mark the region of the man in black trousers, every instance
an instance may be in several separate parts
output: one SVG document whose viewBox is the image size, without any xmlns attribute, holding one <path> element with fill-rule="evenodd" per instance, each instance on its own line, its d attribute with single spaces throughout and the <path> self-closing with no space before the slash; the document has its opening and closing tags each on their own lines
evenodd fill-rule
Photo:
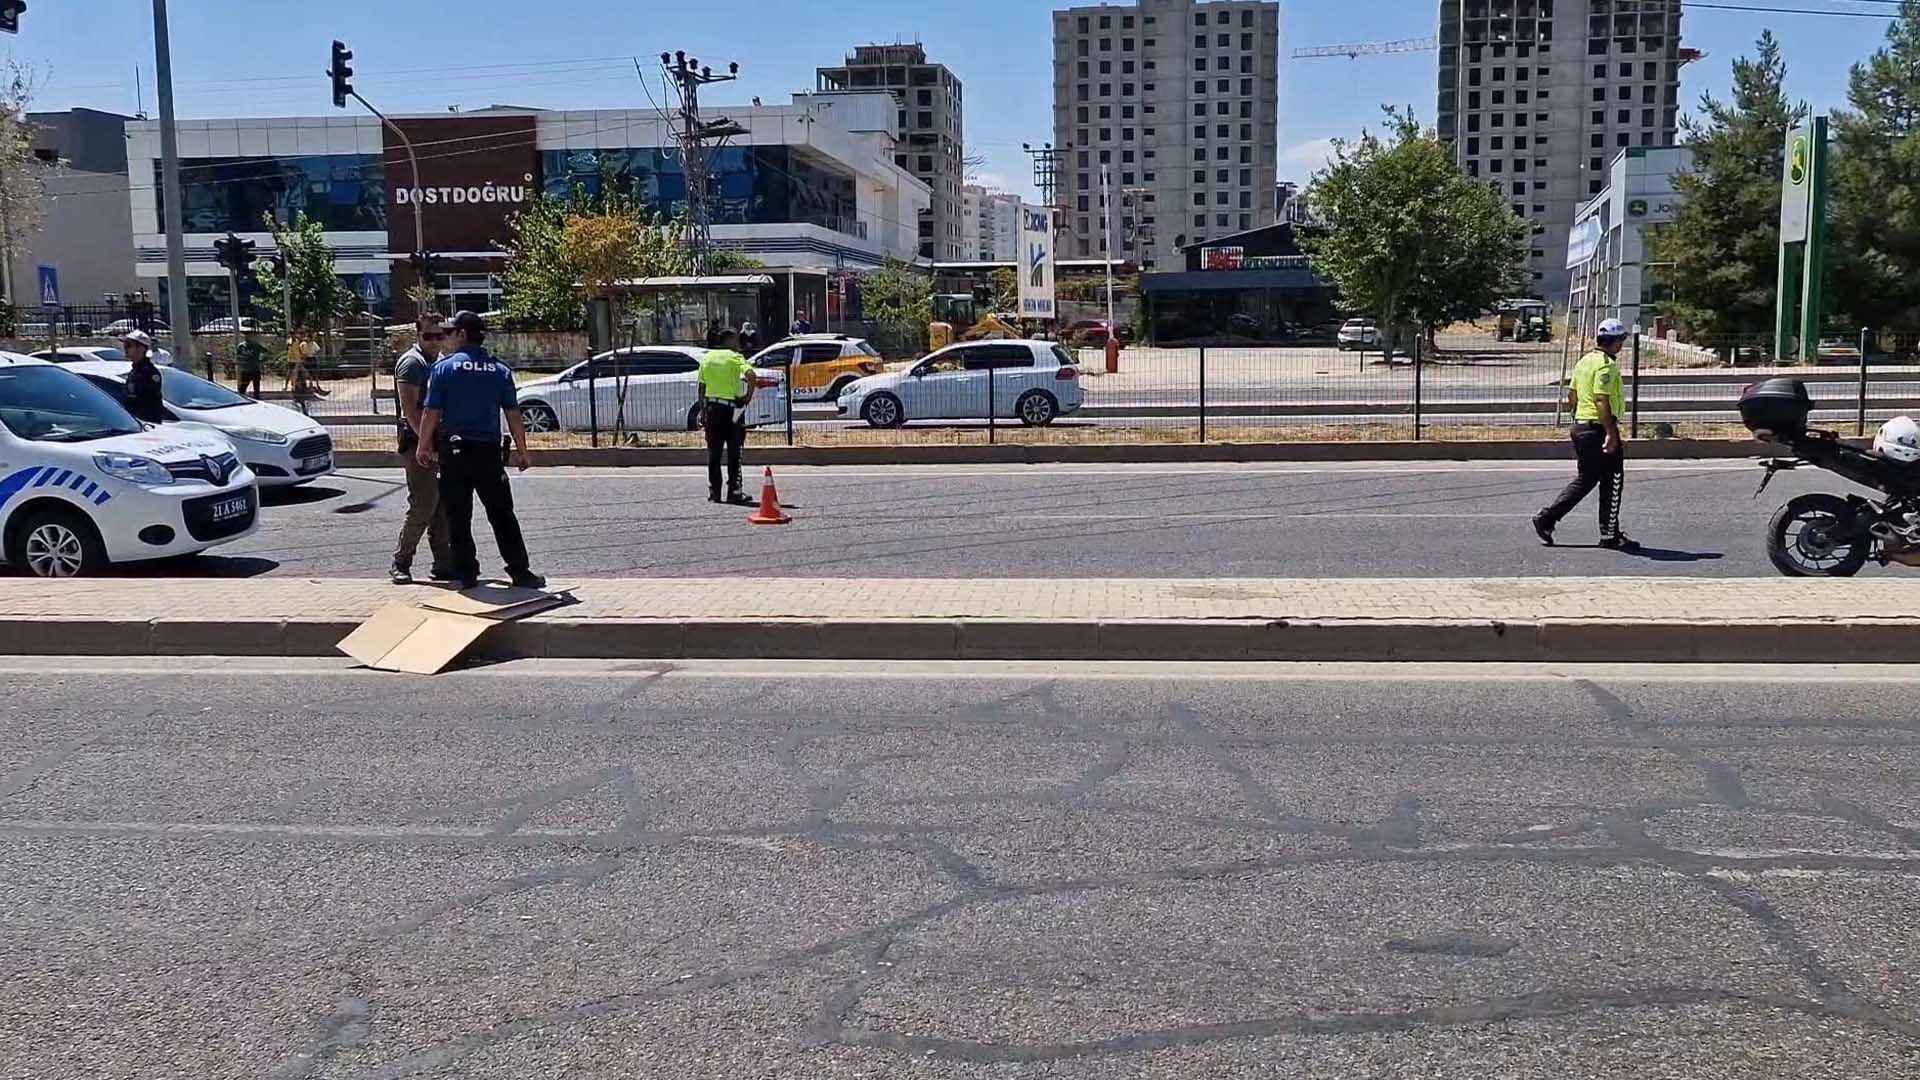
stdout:
<svg viewBox="0 0 1920 1080">
<path fill-rule="evenodd" d="M 530 571 L 528 553 L 515 513 L 505 468 L 501 424 L 503 413 L 513 438 L 513 462 L 520 472 L 530 467 L 526 432 L 510 367 L 492 358 L 484 347 L 485 323 L 477 313 L 463 310 L 441 324 L 446 334 L 443 357 L 432 368 L 419 430 L 418 462 L 428 466 L 438 457 L 440 504 L 447 517 L 453 574 L 464 590 L 478 585 L 479 567 L 472 531 L 472 504 L 476 494 L 484 506 L 512 585 L 525 588 L 544 588 L 546 579 Z"/>
</svg>

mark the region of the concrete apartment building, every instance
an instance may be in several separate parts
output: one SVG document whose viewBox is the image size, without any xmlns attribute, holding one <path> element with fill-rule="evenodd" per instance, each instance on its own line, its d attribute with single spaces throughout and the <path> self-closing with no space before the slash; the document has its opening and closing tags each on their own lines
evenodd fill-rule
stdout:
<svg viewBox="0 0 1920 1080">
<path fill-rule="evenodd" d="M 1019 197 L 1011 194 L 991 190 L 979 185 L 968 185 L 963 188 L 963 232 L 962 261 L 975 262 L 1011 262 L 1016 259 L 1017 249 Z"/>
<path fill-rule="evenodd" d="M 1440 0 L 1438 131 L 1453 143 L 1466 172 L 1500 188 L 1517 212 L 1536 226 L 1529 265 L 1535 294 L 1563 304 L 1570 276 L 1565 266 L 1568 232 L 1580 207 L 1607 186 L 1611 161 L 1625 148 L 1669 146 L 1676 140 L 1680 69 L 1688 57 L 1680 45 L 1680 8 L 1669 0 Z"/>
<path fill-rule="evenodd" d="M 1108 255 L 1100 168 L 1108 168 L 1115 255 L 1150 268 L 1183 266 L 1182 246 L 1272 223 L 1276 174 L 1279 7 L 1275 0 L 1138 0 L 1134 3 L 1075 7 L 1054 12 L 1054 142 L 1058 158 L 1056 201 L 1063 208 L 1061 254 L 1070 258 L 1099 258 Z"/>
<path fill-rule="evenodd" d="M 30 307 L 39 304 L 38 267 L 46 265 L 55 269 L 61 302 L 71 305 L 101 305 L 108 295 L 122 296 L 139 286 L 133 271 L 133 231 L 125 211 L 127 200 L 127 144 L 125 127 L 132 117 L 78 107 L 64 112 L 29 113 L 27 120 L 32 130 L 32 148 L 45 196 L 41 203 L 42 217 L 39 230 L 24 238 L 9 255 L 4 281 L 9 302 Z"/>
<path fill-rule="evenodd" d="M 932 203 L 926 219 L 917 223 L 920 256 L 937 261 L 956 261 L 963 256 L 963 84 L 945 65 L 930 63 L 923 47 L 917 44 L 857 46 L 841 66 L 816 69 L 817 88 L 821 91 L 888 90 L 898 101 L 900 142 L 895 163 L 928 185 L 932 192 Z"/>
</svg>

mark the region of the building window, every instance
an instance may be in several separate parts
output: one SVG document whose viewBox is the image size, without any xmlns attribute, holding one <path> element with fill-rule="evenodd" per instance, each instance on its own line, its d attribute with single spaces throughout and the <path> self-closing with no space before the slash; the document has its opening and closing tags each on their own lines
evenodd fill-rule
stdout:
<svg viewBox="0 0 1920 1080">
<path fill-rule="evenodd" d="M 1217 93 L 1224 94 L 1228 94 L 1231 89 L 1231 80 L 1222 78 L 1216 81 L 1215 89 Z"/>
<path fill-rule="evenodd" d="M 1253 85 L 1253 80 L 1249 79 L 1242 79 L 1240 86 L 1240 95 L 1250 97 L 1254 94 Z"/>
<path fill-rule="evenodd" d="M 1216 215 L 1216 226 L 1223 228 L 1230 227 L 1230 215 L 1222 213 Z"/>
<path fill-rule="evenodd" d="M 1197 95 L 1202 95 L 1206 93 L 1206 88 L 1207 84 L 1205 79 L 1198 79 L 1194 81 L 1193 92 Z"/>
<path fill-rule="evenodd" d="M 1215 111 L 1217 115 L 1226 116 L 1231 113 L 1231 102 L 1222 100 L 1216 103 Z"/>
<path fill-rule="evenodd" d="M 1203 34 L 1198 34 L 1194 36 L 1194 49 L 1202 49 L 1206 48 L 1206 36 Z"/>
<path fill-rule="evenodd" d="M 1099 62 L 1099 73 L 1103 75 L 1108 75 L 1112 74 L 1112 62 L 1107 60 L 1103 60 Z"/>
<path fill-rule="evenodd" d="M 1205 192 L 1194 192 L 1192 198 L 1194 206 L 1205 206 Z"/>
<path fill-rule="evenodd" d="M 1098 47 L 1099 51 L 1106 52 L 1110 52 L 1112 49 L 1111 38 L 1099 38 Z"/>
<path fill-rule="evenodd" d="M 1216 182 L 1222 184 L 1228 183 L 1230 174 L 1229 170 L 1224 168 L 1216 170 Z"/>
<path fill-rule="evenodd" d="M 1231 34 L 1225 33 L 1221 33 L 1216 36 L 1216 47 L 1223 49 L 1231 47 Z"/>
<path fill-rule="evenodd" d="M 1111 119 L 1111 106 L 1105 105 L 1101 105 L 1098 110 L 1098 114 L 1101 119 Z"/>
</svg>

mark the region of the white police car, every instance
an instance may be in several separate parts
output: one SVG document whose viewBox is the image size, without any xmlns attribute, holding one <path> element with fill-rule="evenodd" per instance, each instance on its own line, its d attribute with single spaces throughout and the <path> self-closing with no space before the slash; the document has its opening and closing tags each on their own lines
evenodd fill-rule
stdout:
<svg viewBox="0 0 1920 1080">
<path fill-rule="evenodd" d="M 7 563 L 43 578 L 98 574 L 107 564 L 191 554 L 249 534 L 257 528 L 259 500 L 254 478 L 227 440 L 209 430 L 176 427 L 148 429 L 107 392 L 59 365 L 0 351 L 0 551 Z"/>
</svg>

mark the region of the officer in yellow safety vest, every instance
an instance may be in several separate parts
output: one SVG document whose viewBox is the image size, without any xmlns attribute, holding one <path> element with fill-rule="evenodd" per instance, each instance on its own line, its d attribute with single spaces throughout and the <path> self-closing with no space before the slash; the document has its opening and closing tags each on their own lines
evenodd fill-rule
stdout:
<svg viewBox="0 0 1920 1080">
<path fill-rule="evenodd" d="M 1597 486 L 1600 490 L 1599 519 L 1600 547 L 1628 551 L 1638 550 L 1639 545 L 1620 531 L 1620 518 L 1624 481 L 1624 448 L 1618 420 L 1625 413 L 1624 387 L 1616 358 L 1627 338 L 1627 330 L 1618 319 L 1607 319 L 1595 330 L 1596 348 L 1582 356 L 1573 370 L 1567 399 L 1575 422 L 1570 433 L 1579 472 L 1553 503 L 1532 518 L 1533 528 L 1542 543 L 1552 546 L 1557 523 Z"/>
<path fill-rule="evenodd" d="M 752 367 L 738 350 L 740 335 L 736 330 L 726 329 L 717 334 L 717 345 L 706 352 L 698 367 L 699 395 L 698 402 L 708 453 L 709 502 L 722 503 L 722 451 L 726 454 L 726 502 L 738 505 L 754 505 L 743 491 L 741 454 L 746 432 L 745 409 L 752 399 L 756 386 Z"/>
</svg>

